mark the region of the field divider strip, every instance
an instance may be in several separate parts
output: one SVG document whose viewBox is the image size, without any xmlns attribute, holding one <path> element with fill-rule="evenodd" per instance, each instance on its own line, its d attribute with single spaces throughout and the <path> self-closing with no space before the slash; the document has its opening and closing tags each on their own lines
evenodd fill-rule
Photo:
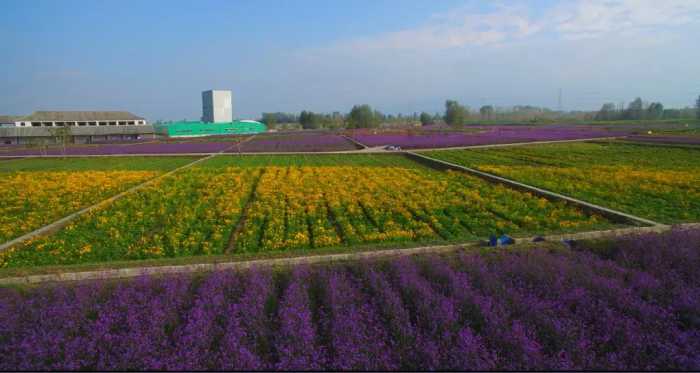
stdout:
<svg viewBox="0 0 700 373">
<path fill-rule="evenodd" d="M 560 200 L 580 207 L 586 211 L 600 214 L 614 221 L 636 225 L 664 226 L 664 224 L 595 204 L 561 194 L 523 183 L 481 171 L 468 167 L 426 156 L 426 155 L 408 151 L 402 153 L 421 163 L 436 166 L 443 169 L 451 169 L 466 172 L 491 182 L 500 183 L 512 188 L 529 192 L 551 200 Z"/>
<path fill-rule="evenodd" d="M 54 232 L 64 227 L 74 220 L 88 212 L 98 209 L 156 182 L 175 173 L 193 166 L 217 155 L 219 153 L 200 158 L 182 166 L 150 179 L 108 198 L 70 214 L 60 219 L 28 233 L 4 243 L 0 245 L 0 252 L 4 251 L 14 246 L 33 238 Z"/>
<path fill-rule="evenodd" d="M 365 149 L 367 149 L 370 148 L 366 145 L 358 141 L 351 137 L 344 134 L 339 135 L 357 146 L 361 147 L 357 150 Z"/>
<path fill-rule="evenodd" d="M 232 229 L 227 240 L 226 246 L 223 251 L 228 254 L 235 251 L 236 242 L 236 238 L 238 234 L 242 231 L 243 227 L 247 220 L 249 211 L 257 195 L 256 193 L 258 185 L 263 176 L 265 172 L 265 168 L 262 168 L 258 176 L 254 181 L 251 187 L 251 191 L 242 209 L 238 220 L 235 225 Z"/>
<path fill-rule="evenodd" d="M 254 267 L 272 267 L 340 262 L 423 254 L 437 254 L 454 252 L 465 249 L 476 249 L 484 247 L 482 242 L 476 241 L 471 241 L 463 243 L 406 248 L 306 256 L 299 256 L 283 258 L 231 261 L 212 263 L 198 263 L 192 264 L 125 268 L 88 271 L 56 273 L 0 278 L 0 286 L 30 284 L 50 283 L 130 278 L 148 275 L 158 275 L 181 274 L 222 270 L 239 270 Z M 610 238 L 649 233 L 661 233 L 675 229 L 695 229 L 700 227 L 699 223 L 672 225 L 659 225 L 648 227 L 634 227 L 574 233 L 555 234 L 543 236 L 516 237 L 516 244 L 536 244 L 534 238 L 544 238 L 545 242 L 560 242 L 566 240 L 574 240 Z M 501 250 L 505 247 L 492 247 L 493 250 Z"/>
</svg>

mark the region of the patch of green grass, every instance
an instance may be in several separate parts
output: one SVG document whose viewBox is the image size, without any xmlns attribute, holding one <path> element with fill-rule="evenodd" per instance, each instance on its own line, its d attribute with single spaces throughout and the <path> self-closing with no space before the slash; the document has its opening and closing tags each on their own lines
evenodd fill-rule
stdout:
<svg viewBox="0 0 700 373">
<path fill-rule="evenodd" d="M 124 157 L 72 157 L 58 158 L 54 157 L 40 158 L 29 158 L 17 159 L 10 161 L 0 162 L 0 172 L 29 171 L 76 171 L 99 170 L 103 171 L 112 170 L 127 170 L 134 171 L 138 170 L 149 171 L 167 171 L 185 165 L 194 161 L 199 158 L 190 156 L 162 157 L 154 156 L 138 157 L 126 156 Z"/>
</svg>

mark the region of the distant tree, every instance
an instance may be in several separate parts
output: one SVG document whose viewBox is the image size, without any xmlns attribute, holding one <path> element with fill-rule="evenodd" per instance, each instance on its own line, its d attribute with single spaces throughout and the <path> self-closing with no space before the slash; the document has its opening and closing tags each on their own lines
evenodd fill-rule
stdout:
<svg viewBox="0 0 700 373">
<path fill-rule="evenodd" d="M 494 107 L 491 105 L 485 105 L 480 108 L 480 114 L 482 119 L 491 120 L 494 112 Z"/>
<path fill-rule="evenodd" d="M 699 119 L 700 119 L 700 95 L 699 95 L 696 101 L 696 118 Z"/>
<path fill-rule="evenodd" d="M 63 155 L 66 155 L 66 149 L 67 145 L 71 142 L 72 138 L 72 132 L 70 126 L 61 126 L 59 127 L 49 127 L 48 130 L 52 137 L 54 137 L 59 145 L 61 146 Z"/>
<path fill-rule="evenodd" d="M 308 111 L 302 111 L 299 116 L 299 122 L 303 129 L 316 129 L 320 128 L 321 124 L 322 115 L 318 114 Z"/>
<path fill-rule="evenodd" d="M 351 110 L 348 116 L 348 128 L 372 128 L 378 125 L 378 121 L 374 114 L 376 114 L 369 105 L 363 104 L 365 105 L 355 105 Z"/>
<path fill-rule="evenodd" d="M 262 116 L 262 122 L 266 124 L 268 128 L 269 129 L 274 129 L 277 123 L 277 118 L 275 114 L 273 113 L 263 113 Z"/>
<path fill-rule="evenodd" d="M 653 102 L 655 103 L 651 103 L 647 109 L 646 118 L 649 119 L 659 119 L 663 118 L 664 108 L 662 104 L 658 102 Z"/>
<path fill-rule="evenodd" d="M 598 112 L 595 117 L 596 120 L 600 120 L 605 121 L 618 119 L 615 104 L 611 103 L 605 103 Z"/>
<path fill-rule="evenodd" d="M 449 125 L 459 125 L 464 124 L 467 114 L 467 109 L 456 101 L 452 100 L 447 100 L 445 104 L 445 114 L 444 121 Z"/>
<path fill-rule="evenodd" d="M 432 117 L 429 113 L 425 112 L 422 112 L 420 115 L 420 119 L 421 125 L 425 126 L 430 124 L 433 122 L 433 118 Z"/>
<path fill-rule="evenodd" d="M 639 120 L 644 118 L 644 106 L 643 102 L 641 98 L 637 97 L 636 99 L 629 104 L 627 109 L 625 113 L 625 119 Z"/>
<path fill-rule="evenodd" d="M 681 110 L 677 109 L 664 109 L 663 112 L 663 116 L 662 114 L 663 119 L 680 119 L 681 117 Z"/>
</svg>

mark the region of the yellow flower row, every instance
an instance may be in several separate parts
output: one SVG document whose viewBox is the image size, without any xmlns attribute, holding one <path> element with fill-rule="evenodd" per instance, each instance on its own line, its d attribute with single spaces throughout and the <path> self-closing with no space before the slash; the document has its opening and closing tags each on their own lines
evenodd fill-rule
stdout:
<svg viewBox="0 0 700 373">
<path fill-rule="evenodd" d="M 425 170 L 391 167 L 267 167 L 262 175 L 244 225 L 236 240 L 236 249 L 240 251 L 259 251 L 330 246 L 375 242 L 430 239 L 475 238 L 498 232 L 547 231 L 599 226 L 605 222 L 599 216 L 587 216 L 579 210 L 501 186 L 495 186 L 461 173 L 442 173 Z"/>
<path fill-rule="evenodd" d="M 501 166 L 486 164 L 477 167 L 484 171 L 519 180 L 559 192 L 626 211 L 663 222 L 694 221 L 700 219 L 700 173 L 696 170 L 664 170 L 656 168 L 644 168 L 628 166 L 605 166 L 573 167 L 539 166 Z"/>
<path fill-rule="evenodd" d="M 4 242 L 52 222 L 75 211 L 98 202 L 118 192 L 155 176 L 156 172 L 146 171 L 43 171 L 41 172 L 17 172 L 3 175 L 0 179 L 0 190 L 2 194 L 2 203 L 0 203 L 0 242 Z"/>
<path fill-rule="evenodd" d="M 225 246 L 232 228 L 237 221 L 244 201 L 250 195 L 252 182 L 258 171 L 237 169 L 217 170 L 194 168 L 177 173 L 161 180 L 104 208 L 88 213 L 54 235 L 33 240 L 24 245 L 0 254 L 0 266 L 15 266 L 45 264 L 68 264 L 111 260 L 138 259 L 221 253 Z"/>
</svg>

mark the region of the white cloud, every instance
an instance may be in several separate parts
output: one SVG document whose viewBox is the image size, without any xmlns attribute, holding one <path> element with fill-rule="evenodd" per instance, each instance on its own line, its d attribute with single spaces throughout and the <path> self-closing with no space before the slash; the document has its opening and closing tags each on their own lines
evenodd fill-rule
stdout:
<svg viewBox="0 0 700 373">
<path fill-rule="evenodd" d="M 619 0 L 615 1 L 605 0 L 592 0 L 588 1 L 565 2 L 551 10 L 547 17 L 553 21 L 553 29 L 566 39 L 594 38 L 618 33 L 633 34 L 665 27 L 681 25 L 700 21 L 700 1 L 696 0 Z"/>
<path fill-rule="evenodd" d="M 563 2 L 544 10 L 537 16 L 532 16 L 531 2 L 519 3 L 497 4 L 485 11 L 479 11 L 473 6 L 460 7 L 449 12 L 431 16 L 425 25 L 415 28 L 385 33 L 369 38 L 344 41 L 334 46 L 335 49 L 356 51 L 361 50 L 371 51 L 390 50 L 435 50 L 479 46 L 499 45 L 541 35 L 547 35 L 566 40 L 601 37 L 620 34 L 629 35 L 700 21 L 700 0 L 577 0 Z"/>
</svg>

